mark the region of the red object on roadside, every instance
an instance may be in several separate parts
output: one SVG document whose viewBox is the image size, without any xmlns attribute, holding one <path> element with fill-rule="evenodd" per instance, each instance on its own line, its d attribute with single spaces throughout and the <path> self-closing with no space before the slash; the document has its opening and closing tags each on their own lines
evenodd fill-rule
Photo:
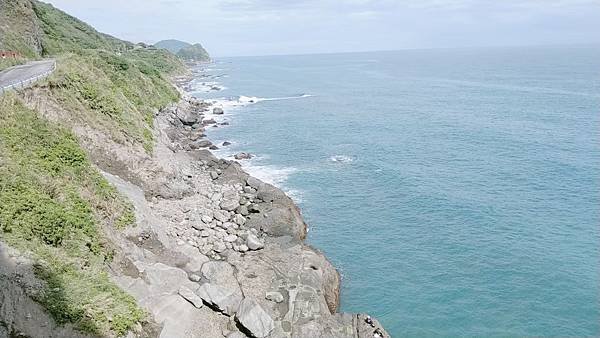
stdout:
<svg viewBox="0 0 600 338">
<path fill-rule="evenodd" d="M 13 51 L 0 51 L 0 58 L 16 58 L 20 57 L 20 53 Z"/>
</svg>

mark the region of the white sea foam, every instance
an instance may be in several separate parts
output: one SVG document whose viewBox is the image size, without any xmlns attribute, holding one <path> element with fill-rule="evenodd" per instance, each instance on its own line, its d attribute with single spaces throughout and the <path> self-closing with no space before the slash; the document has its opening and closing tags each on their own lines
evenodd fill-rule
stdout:
<svg viewBox="0 0 600 338">
<path fill-rule="evenodd" d="M 202 93 L 206 93 L 216 91 L 222 91 L 228 88 L 226 88 L 226 87 L 217 82 L 205 81 L 199 82 L 201 81 L 193 81 L 191 84 L 191 88 L 193 92 Z"/>
<path fill-rule="evenodd" d="M 351 163 L 355 160 L 354 157 L 345 155 L 334 155 L 329 158 L 329 160 L 335 163 Z"/>
<path fill-rule="evenodd" d="M 260 157 L 245 161 L 240 161 L 244 170 L 253 176 L 263 181 L 279 188 L 282 190 L 297 203 L 302 202 L 302 191 L 294 189 L 289 189 L 285 184 L 291 174 L 297 172 L 297 168 L 283 167 L 277 167 L 279 166 L 261 164 L 260 162 L 266 158 L 264 157 Z"/>
</svg>

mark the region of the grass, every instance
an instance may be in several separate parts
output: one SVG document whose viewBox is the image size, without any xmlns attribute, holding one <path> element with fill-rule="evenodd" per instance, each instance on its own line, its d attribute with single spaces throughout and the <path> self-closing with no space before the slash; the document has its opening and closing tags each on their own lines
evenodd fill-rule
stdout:
<svg viewBox="0 0 600 338">
<path fill-rule="evenodd" d="M 33 9 L 38 20 L 39 25 L 44 34 L 42 41 L 42 55 L 56 55 L 68 52 L 73 52 L 88 49 L 100 49 L 114 51 L 124 51 L 132 47 L 132 44 L 98 32 L 94 28 L 80 20 L 69 15 L 55 8 L 51 5 L 38 1 L 32 1 Z"/>
<path fill-rule="evenodd" d="M 46 282 L 46 287 L 36 298 L 59 323 L 72 323 L 81 331 L 93 334 L 123 335 L 138 322 L 144 320 L 145 313 L 137 307 L 135 300 L 111 282 L 106 272 L 106 264 L 111 261 L 114 252 L 104 236 L 103 227 L 123 227 L 135 221 L 132 207 L 93 167 L 71 132 L 38 116 L 19 102 L 13 93 L 0 97 L 0 238 L 8 244 L 31 254 L 36 261 L 35 271 L 38 277 Z"/>
<path fill-rule="evenodd" d="M 0 71 L 4 70 L 4 69 L 18 65 L 25 63 L 26 60 L 23 58 L 6 58 L 4 59 L 0 58 Z"/>
<path fill-rule="evenodd" d="M 182 64 L 174 58 L 162 58 L 163 51 L 153 51 L 159 54 L 152 57 L 151 51 L 121 54 L 100 50 L 86 50 L 76 54 L 69 54 L 59 59 L 57 69 L 48 80 L 48 85 L 53 96 L 81 120 L 112 135 L 113 139 L 121 144 L 138 143 L 151 153 L 154 142 L 152 130 L 155 111 L 179 99 L 179 94 L 163 75 L 167 71 L 177 71 Z M 151 64 L 148 59 L 153 59 Z"/>
<path fill-rule="evenodd" d="M 0 240 L 33 256 L 37 276 L 45 281 L 46 286 L 35 298 L 60 323 L 73 323 L 78 330 L 95 335 L 122 336 L 146 316 L 137 306 L 135 300 L 110 281 L 106 267 L 116 253 L 105 236 L 106 230 L 122 229 L 136 222 L 132 207 L 97 171 L 69 128 L 76 125 L 85 125 L 107 135 L 124 146 L 141 145 L 148 153 L 152 153 L 154 112 L 179 99 L 179 93 L 168 81 L 169 76 L 184 73 L 185 67 L 179 59 L 166 51 L 149 48 L 134 49 L 133 44 L 98 32 L 94 28 L 48 4 L 33 0 L 0 0 L 0 49 L 19 51 L 23 57 L 19 62 L 49 56 L 57 58 L 57 69 L 45 80 L 37 84 L 69 114 L 62 117 L 63 126 L 50 122 L 21 104 L 15 92 L 0 96 Z M 0 60 L 0 70 L 14 64 Z"/>
</svg>

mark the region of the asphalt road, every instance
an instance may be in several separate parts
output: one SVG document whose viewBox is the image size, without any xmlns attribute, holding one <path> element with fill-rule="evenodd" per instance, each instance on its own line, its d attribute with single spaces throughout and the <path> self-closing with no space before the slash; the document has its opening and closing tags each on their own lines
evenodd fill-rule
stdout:
<svg viewBox="0 0 600 338">
<path fill-rule="evenodd" d="M 12 67 L 0 72 L 0 89 L 23 81 L 29 80 L 45 73 L 52 70 L 55 60 L 43 60 L 41 61 L 33 61 L 23 65 Z"/>
</svg>

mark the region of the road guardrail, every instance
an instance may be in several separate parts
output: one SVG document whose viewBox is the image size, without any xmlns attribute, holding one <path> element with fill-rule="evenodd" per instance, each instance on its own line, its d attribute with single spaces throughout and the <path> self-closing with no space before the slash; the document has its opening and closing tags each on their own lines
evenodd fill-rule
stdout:
<svg viewBox="0 0 600 338">
<path fill-rule="evenodd" d="M 0 95 L 1 95 L 5 92 L 12 90 L 23 89 L 28 87 L 35 82 L 48 76 L 56 69 L 56 61 L 54 61 L 50 70 L 44 73 L 28 79 L 15 83 L 6 86 L 0 87 Z"/>
</svg>

